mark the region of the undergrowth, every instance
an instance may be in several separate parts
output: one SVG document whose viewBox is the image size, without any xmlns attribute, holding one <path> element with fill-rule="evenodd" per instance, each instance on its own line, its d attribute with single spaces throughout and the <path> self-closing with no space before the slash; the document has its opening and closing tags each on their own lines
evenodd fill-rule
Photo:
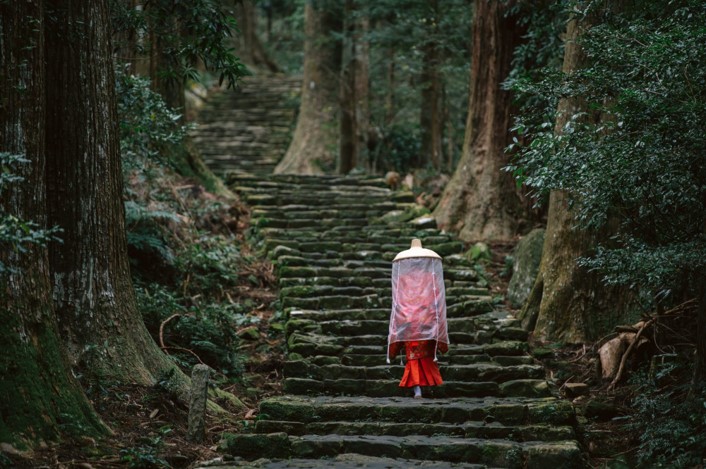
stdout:
<svg viewBox="0 0 706 469">
<path fill-rule="evenodd" d="M 697 387 L 692 386 L 690 378 L 693 372 L 691 364 L 683 359 L 673 354 L 654 356 L 650 366 L 644 367 L 632 377 L 631 383 L 634 387 L 632 406 L 635 412 L 626 427 L 639 435 L 639 446 L 637 452 L 638 463 L 643 467 L 703 467 L 706 457 L 706 388 L 703 384 Z"/>
<path fill-rule="evenodd" d="M 264 304 L 257 289 L 270 287 L 272 282 L 271 270 L 256 257 L 250 254 L 243 235 L 247 220 L 247 210 L 239 202 L 211 194 L 198 181 L 181 177 L 170 157 L 169 148 L 183 144 L 189 128 L 179 123 L 179 115 L 165 105 L 159 95 L 150 91 L 148 79 L 120 75 L 118 79 L 121 144 L 125 185 L 125 215 L 129 255 L 138 304 L 148 329 L 156 342 L 184 369 L 203 362 L 217 371 L 220 381 L 235 382 L 242 376 L 245 358 L 239 351 L 241 347 L 240 331 L 258 325 L 269 307 L 266 293 Z"/>
</svg>

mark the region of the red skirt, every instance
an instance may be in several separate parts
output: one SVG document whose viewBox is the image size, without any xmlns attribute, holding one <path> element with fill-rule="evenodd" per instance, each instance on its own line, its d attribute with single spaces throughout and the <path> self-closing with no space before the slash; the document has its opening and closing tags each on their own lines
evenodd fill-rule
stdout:
<svg viewBox="0 0 706 469">
<path fill-rule="evenodd" d="M 427 386 L 434 386 L 443 384 L 438 365 L 434 360 L 434 341 L 421 341 L 419 342 L 411 342 L 405 343 L 407 361 L 404 373 L 399 386 L 402 387 Z"/>
</svg>

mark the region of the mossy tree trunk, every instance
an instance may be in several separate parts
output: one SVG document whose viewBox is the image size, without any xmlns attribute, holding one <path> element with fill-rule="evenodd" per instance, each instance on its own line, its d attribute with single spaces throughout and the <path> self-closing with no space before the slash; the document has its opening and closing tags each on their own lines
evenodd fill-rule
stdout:
<svg viewBox="0 0 706 469">
<path fill-rule="evenodd" d="M 341 9 L 337 1 L 309 1 L 305 5 L 305 51 L 302 89 L 298 120 L 290 145 L 285 155 L 274 170 L 278 174 L 320 174 L 334 170 L 338 148 L 338 112 L 339 106 L 338 95 L 339 87 L 338 83 L 342 49 L 340 40 L 332 34 L 342 32 Z"/>
<path fill-rule="evenodd" d="M 589 255 L 598 242 L 607 240 L 611 226 L 599 233 L 577 229 L 573 210 L 569 207 L 569 195 L 565 191 L 553 190 L 550 195 L 547 225 L 539 272 L 529 299 L 520 314 L 524 326 L 534 330 L 534 337 L 539 340 L 578 343 L 594 340 L 611 331 L 614 326 L 625 320 L 624 316 L 631 303 L 631 296 L 621 288 L 603 286 L 599 275 L 577 265 L 578 258 Z M 563 72 L 569 74 L 581 67 L 585 57 L 576 41 L 589 21 L 572 18 L 567 27 Z M 570 119 L 585 107 L 578 99 L 566 98 L 559 102 L 554 131 L 558 135 Z"/>
<path fill-rule="evenodd" d="M 54 300 L 60 326 L 72 363 L 109 381 L 150 385 L 170 376 L 175 389 L 185 398 L 187 379 L 157 346 L 147 331 L 137 307 L 129 269 L 127 254 L 114 80 L 107 0 L 60 1 L 50 0 L 48 13 L 53 20 L 47 27 L 46 37 L 47 89 L 47 171 L 49 224 L 62 227 L 62 243 L 53 243 L 49 252 Z"/>
<path fill-rule="evenodd" d="M 443 194 L 434 214 L 441 227 L 457 232 L 463 240 L 508 240 L 517 234 L 523 211 L 512 175 L 501 170 L 509 163 L 510 156 L 504 152 L 510 140 L 510 129 L 514 110 L 511 93 L 502 89 L 502 84 L 511 71 L 513 52 L 522 40 L 525 30 L 510 13 L 516 1 L 500 2 L 476 0 L 474 4 L 474 16 L 472 28 L 472 55 L 470 77 L 470 96 L 462 156 L 452 177 Z"/>
<path fill-rule="evenodd" d="M 0 342 L 2 346 L 0 357 L 0 441 L 22 448 L 44 441 L 55 440 L 68 433 L 97 434 L 106 431 L 77 382 L 73 379 L 60 337 L 52 306 L 47 246 L 29 245 L 24 253 L 0 249 L 1 262 L 14 270 L 10 273 L 0 273 Z M 0 87 L 3 91 L 3 98 L 0 102 L 0 152 L 23 155 L 28 161 L 12 171 L 24 179 L 4 187 L 0 193 L 0 211 L 23 220 L 32 220 L 42 228 L 46 227 L 46 188 L 44 173 L 46 161 L 44 124 L 45 110 L 44 22 L 43 0 L 26 0 L 0 3 Z"/>
<path fill-rule="evenodd" d="M 369 21 L 366 16 L 361 15 L 355 0 L 347 0 L 345 4 L 345 39 L 340 84 L 340 115 L 339 156 L 337 164 L 337 173 L 346 174 L 359 165 L 369 167 L 368 154 L 369 102 L 369 46 L 365 36 L 368 32 L 369 26 Z"/>
</svg>

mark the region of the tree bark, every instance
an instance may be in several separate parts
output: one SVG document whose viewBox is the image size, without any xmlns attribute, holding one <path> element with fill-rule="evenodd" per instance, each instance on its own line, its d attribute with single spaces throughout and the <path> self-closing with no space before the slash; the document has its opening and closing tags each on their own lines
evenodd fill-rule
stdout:
<svg viewBox="0 0 706 469">
<path fill-rule="evenodd" d="M 52 78 L 47 84 L 48 107 L 46 119 L 47 139 L 47 171 L 49 222 L 62 228 L 63 243 L 53 243 L 49 252 L 55 306 L 71 362 L 102 378 L 118 382 L 152 385 L 159 380 L 168 381 L 185 401 L 188 380 L 159 349 L 147 332 L 137 307 L 129 269 L 127 254 L 113 67 L 111 56 L 107 4 L 105 0 L 49 0 L 50 14 L 55 20 L 47 27 L 46 52 L 47 74 Z"/>
<path fill-rule="evenodd" d="M 47 246 L 29 245 L 24 253 L 0 249 L 0 260 L 14 271 L 8 274 L 0 273 L 0 341 L 3 349 L 0 355 L 0 441 L 22 448 L 57 438 L 72 431 L 96 435 L 106 430 L 71 374 L 62 346 L 52 306 Z M 25 179 L 2 189 L 0 196 L 0 212 L 14 216 L 21 220 L 31 220 L 46 229 L 46 189 L 44 174 L 46 161 L 44 124 L 45 110 L 44 22 L 43 0 L 26 0 L 0 4 L 0 87 L 3 91 L 3 98 L 0 102 L 0 152 L 23 155 L 29 161 L 12 172 Z"/>
<path fill-rule="evenodd" d="M 599 233 L 574 228 L 575 220 L 573 211 L 569 206 L 569 196 L 565 191 L 553 190 L 550 195 L 548 218 L 541 263 L 537 279 L 529 297 L 542 300 L 528 302 L 520 313 L 520 318 L 526 327 L 534 326 L 534 337 L 540 340 L 579 343 L 597 339 L 620 323 L 630 303 L 630 296 L 622 289 L 603 285 L 598 274 L 590 272 L 576 264 L 578 258 L 589 254 L 599 241 L 607 240 L 611 226 Z M 587 24 L 572 18 L 567 27 L 563 72 L 569 74 L 582 66 L 585 57 L 576 41 Z M 574 98 L 564 98 L 559 102 L 554 132 L 559 135 L 566 123 L 583 108 L 583 103 Z"/>
<path fill-rule="evenodd" d="M 252 0 L 239 0 L 237 3 L 237 18 L 240 31 L 238 35 L 238 54 L 242 62 L 256 68 L 265 67 L 269 72 L 276 73 L 281 72 L 279 66 L 270 58 L 262 44 L 257 33 L 257 18 L 255 5 Z M 268 37 L 269 33 L 270 24 L 268 21 Z M 271 13 L 267 20 L 271 22 Z"/>
<path fill-rule="evenodd" d="M 441 58 L 439 48 L 435 37 L 438 33 L 438 0 L 430 0 L 428 4 L 432 23 L 429 28 L 430 39 L 423 45 L 423 56 L 422 71 L 420 79 L 421 85 L 421 104 L 420 113 L 421 147 L 416 166 L 421 168 L 429 164 L 436 170 L 441 170 L 443 128 L 444 124 L 443 107 L 443 86 L 440 72 Z"/>
<path fill-rule="evenodd" d="M 341 42 L 330 33 L 342 31 L 341 16 L 336 7 L 337 2 L 307 1 L 305 7 L 305 50 L 303 80 L 299 116 L 292 140 L 286 154 L 274 170 L 278 174 L 321 174 L 334 169 L 338 144 L 338 130 L 337 119 L 339 103 L 338 98 L 338 76 L 341 59 Z"/>
<path fill-rule="evenodd" d="M 357 18 L 357 6 L 355 0 L 347 0 L 345 4 L 346 36 L 340 84 L 340 110 L 339 155 L 337 169 L 338 174 L 346 174 L 359 165 L 368 165 L 369 89 L 369 47 L 365 36 L 370 26 L 367 18 Z"/>
<path fill-rule="evenodd" d="M 514 110 L 511 93 L 502 89 L 502 84 L 510 72 L 513 52 L 520 43 L 525 31 L 509 13 L 515 2 L 491 2 L 484 0 L 476 0 L 474 4 L 474 18 L 472 28 L 472 51 L 469 110 L 461 159 L 434 212 L 434 216 L 441 227 L 458 232 L 464 241 L 487 240 L 510 240 L 517 232 L 523 213 L 512 175 L 500 169 L 509 163 L 510 156 L 504 153 L 510 139 L 510 128 Z"/>
</svg>

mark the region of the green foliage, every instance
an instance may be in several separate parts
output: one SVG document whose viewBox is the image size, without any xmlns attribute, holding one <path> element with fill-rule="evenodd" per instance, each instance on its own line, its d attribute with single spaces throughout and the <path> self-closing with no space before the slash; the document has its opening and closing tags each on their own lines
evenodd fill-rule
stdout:
<svg viewBox="0 0 706 469">
<path fill-rule="evenodd" d="M 118 101 L 118 113 L 120 129 L 121 154 L 127 170 L 142 166 L 142 162 L 146 158 L 156 159 L 165 164 L 170 164 L 169 159 L 161 158 L 160 151 L 166 144 L 181 144 L 186 136 L 190 127 L 179 124 L 181 116 L 167 106 L 161 96 L 150 89 L 149 79 L 128 75 L 118 70 L 116 77 L 116 94 Z"/>
<path fill-rule="evenodd" d="M 515 128 L 522 137 L 518 162 L 511 168 L 537 197 L 554 189 L 564 189 L 572 196 L 578 225 L 587 228 L 599 228 L 615 221 L 620 223 L 620 232 L 609 244 L 599 247 L 594 256 L 582 261 L 584 265 L 602 272 L 608 282 L 631 285 L 642 290 L 646 296 L 669 299 L 686 294 L 697 273 L 706 266 L 706 236 L 703 230 L 706 211 L 706 167 L 703 150 L 706 146 L 706 134 L 698 123 L 706 120 L 706 32 L 706 5 L 699 1 L 684 0 L 671 2 L 643 1 L 617 14 L 600 10 L 590 12 L 596 24 L 585 32 L 580 41 L 587 58 L 586 66 L 570 75 L 563 75 L 554 69 L 546 69 L 539 80 L 517 80 L 514 84 L 515 91 L 537 97 L 526 106 Z M 553 133 L 557 102 L 561 98 L 570 98 L 582 103 L 583 110 L 572 114 L 560 134 Z"/>
<path fill-rule="evenodd" d="M 149 90 L 149 80 L 118 73 L 119 115 L 125 192 L 125 217 L 129 255 L 139 305 L 148 328 L 157 341 L 163 340 L 167 351 L 177 364 L 186 369 L 203 361 L 231 381 L 242 374 L 242 358 L 237 352 L 239 340 L 234 331 L 254 321 L 249 314 L 253 306 L 248 301 L 238 301 L 242 270 L 244 262 L 232 231 L 237 227 L 238 206 L 218 199 L 199 186 L 178 176 L 173 157 L 162 156 L 183 145 L 188 128 L 179 124 L 179 115 L 166 106 L 161 96 Z M 134 467 L 155 463 L 155 454 L 146 448 L 134 448 L 124 455 Z"/>
<path fill-rule="evenodd" d="M 443 150 L 453 154 L 445 160 L 456 160 L 460 156 L 468 105 L 470 25 L 472 10 L 466 0 L 443 0 L 436 12 L 427 0 L 360 0 L 355 2 L 355 11 L 344 21 L 353 22 L 365 16 L 370 24 L 369 32 L 358 39 L 369 42 L 370 99 L 369 103 L 371 132 L 370 166 L 381 172 L 391 169 L 407 172 L 420 151 L 419 121 L 422 107 L 421 94 L 425 47 L 432 43 L 437 45 L 437 65 L 442 83 L 445 119 Z M 290 73 L 301 73 L 303 61 L 304 23 L 304 0 L 291 1 L 258 2 L 264 7 L 264 3 L 271 3 L 273 15 L 272 33 L 264 45 L 277 64 Z M 346 32 L 335 32 L 332 37 L 345 41 L 350 40 Z M 335 1 L 316 4 L 340 9 L 342 3 Z M 389 72 L 392 67 L 394 73 L 391 82 Z"/>
<path fill-rule="evenodd" d="M 130 469 L 142 469 L 162 467 L 171 467 L 165 459 L 159 457 L 159 452 L 163 449 L 164 445 L 163 437 L 172 431 L 167 426 L 160 431 L 159 435 L 149 438 L 147 437 L 142 439 L 142 444 L 134 447 L 124 449 L 120 451 L 120 458 L 121 462 L 126 464 Z"/>
<path fill-rule="evenodd" d="M 5 213 L 0 206 L 0 247 L 4 252 L 25 253 L 30 245 L 45 245 L 53 240 L 60 241 L 57 236 L 60 232 L 59 228 L 44 229 L 34 221 L 21 219 L 9 213 Z M 11 186 L 20 183 L 25 179 L 18 174 L 20 165 L 30 163 L 23 155 L 0 152 L 0 194 L 7 194 Z M 12 266 L 6 264 L 0 260 L 0 275 L 16 272 Z"/>
<path fill-rule="evenodd" d="M 658 363 L 650 373 L 644 370 L 632 378 L 636 393 L 632 403 L 636 411 L 627 427 L 639 433 L 639 448 L 637 456 L 640 464 L 646 467 L 695 467 L 702 463 L 706 450 L 706 387 L 694 392 L 686 386 L 666 386 L 671 382 L 689 382 L 691 367 L 684 361 L 667 357 L 667 362 Z"/>
<path fill-rule="evenodd" d="M 404 172 L 411 166 L 411 162 L 415 160 L 421 149 L 421 139 L 420 130 L 418 125 L 393 125 L 386 129 L 382 139 L 382 144 L 376 148 L 376 160 L 380 161 L 380 168 L 383 169 Z"/>
<path fill-rule="evenodd" d="M 138 53 L 149 54 L 151 47 L 157 47 L 164 60 L 161 64 L 163 68 L 158 71 L 165 79 L 184 81 L 186 79 L 198 80 L 199 76 L 193 65 L 200 59 L 207 68 L 219 74 L 219 82 L 227 81 L 229 87 L 234 87 L 242 77 L 248 74 L 247 69 L 234 54 L 228 43 L 233 31 L 237 31 L 237 26 L 233 17 L 223 8 L 222 3 L 216 0 L 193 0 L 186 2 L 175 0 L 158 0 L 149 2 L 141 9 L 132 8 L 129 3 L 117 0 L 112 0 L 111 5 L 112 23 L 116 31 L 121 32 L 115 37 L 143 37 L 145 41 L 137 41 Z M 157 40 L 157 44 L 150 44 L 151 39 Z"/>
<path fill-rule="evenodd" d="M 451 159 L 456 160 L 460 155 L 464 132 L 468 103 L 470 48 L 469 25 L 471 21 L 472 9 L 465 0 L 440 1 L 437 11 L 427 0 L 388 0 L 376 1 L 366 0 L 361 2 L 360 14 L 369 16 L 372 27 L 367 37 L 370 44 L 370 82 L 377 85 L 372 87 L 370 96 L 371 124 L 383 137 L 382 148 L 375 149 L 379 156 L 377 168 L 407 172 L 415 159 L 408 155 L 414 149 L 416 156 L 422 147 L 415 147 L 420 138 L 419 130 L 420 114 L 424 108 L 420 92 L 422 87 L 421 76 L 424 64 L 426 47 L 433 44 L 437 47 L 436 60 L 442 86 L 444 90 L 443 105 L 447 123 L 444 129 L 444 152 L 452 147 Z M 394 70 L 393 82 L 389 83 L 389 69 L 391 65 Z M 387 109 L 387 100 L 392 97 L 392 109 Z M 403 135 L 411 130 L 412 135 Z"/>
<path fill-rule="evenodd" d="M 304 50 L 304 0 L 277 0 L 258 1 L 259 6 L 264 10 L 265 4 L 270 4 L 273 18 L 271 32 L 267 40 L 263 45 L 266 49 L 268 54 L 284 73 L 291 75 L 301 74 L 303 70 Z"/>
<path fill-rule="evenodd" d="M 186 297 L 168 287 L 153 283 L 136 287 L 138 303 L 148 328 L 157 335 L 161 325 L 174 314 L 178 315 L 165 326 L 163 337 L 166 345 L 173 348 L 169 351 L 180 366 L 188 368 L 202 361 L 224 375 L 235 378 L 241 375 L 243 369 L 242 358 L 236 351 L 238 344 L 238 339 L 235 333 L 236 329 L 253 322 L 253 318 L 246 313 L 250 310 L 241 304 L 221 303 L 207 299 L 194 300 L 194 297 Z"/>
</svg>

